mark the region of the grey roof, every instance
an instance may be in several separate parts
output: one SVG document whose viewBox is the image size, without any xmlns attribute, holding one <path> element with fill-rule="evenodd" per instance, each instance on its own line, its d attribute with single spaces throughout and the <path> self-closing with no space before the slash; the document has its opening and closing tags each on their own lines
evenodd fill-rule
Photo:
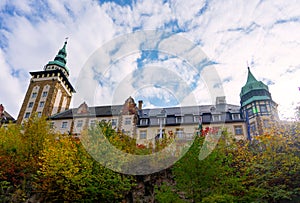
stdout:
<svg viewBox="0 0 300 203">
<path fill-rule="evenodd" d="M 139 111 L 139 115 L 141 118 L 154 117 L 161 113 L 162 110 L 165 110 L 166 114 L 166 116 L 171 115 L 179 116 L 188 115 L 201 115 L 205 113 L 211 113 L 220 114 L 226 112 L 235 113 L 239 113 L 240 111 L 240 106 L 228 104 L 225 105 L 221 107 L 221 105 L 217 106 L 213 105 L 191 106 L 179 107 L 156 108 L 150 109 L 143 109 Z"/>
<path fill-rule="evenodd" d="M 145 109 L 139 110 L 139 119 L 148 119 L 148 122 L 139 122 L 138 127 L 156 126 L 159 125 L 157 118 L 162 117 L 166 117 L 165 125 L 170 125 L 191 124 L 195 124 L 200 123 L 196 116 L 202 116 L 202 123 L 216 123 L 243 122 L 244 120 L 240 112 L 240 106 L 228 104 L 222 104 L 220 105 L 206 105 L 196 106 L 174 107 L 161 108 L 149 109 Z M 217 121 L 213 121 L 212 115 L 220 115 L 221 119 Z M 233 120 L 231 114 L 240 114 L 240 119 Z M 182 119 L 178 121 L 177 117 L 182 117 Z"/>
<path fill-rule="evenodd" d="M 75 108 L 69 109 L 63 112 L 51 116 L 48 118 L 54 120 L 65 119 L 71 119 L 75 117 L 104 117 L 116 115 L 119 115 L 120 112 L 123 106 L 124 105 L 115 105 L 113 106 L 104 106 L 88 107 L 88 113 L 79 114 L 77 113 L 78 109 L 79 108 Z"/>
<path fill-rule="evenodd" d="M 166 125 L 179 125 L 176 122 L 176 117 L 184 117 L 183 123 L 190 124 L 198 123 L 198 121 L 192 117 L 197 116 L 202 116 L 202 122 L 207 123 L 216 122 L 212 120 L 212 115 L 221 115 L 221 122 L 240 122 L 244 120 L 240 112 L 240 106 L 236 105 L 226 104 L 219 105 L 209 105 L 191 106 L 177 107 L 155 108 L 138 110 L 138 115 L 139 119 L 146 119 L 150 122 L 146 122 L 147 124 L 140 125 L 139 121 L 137 125 L 140 127 L 153 126 L 158 125 L 157 118 L 162 117 L 166 117 Z M 70 109 L 60 113 L 54 115 L 49 118 L 55 120 L 66 119 L 70 119 L 78 117 L 105 117 L 116 116 L 120 115 L 123 105 L 114 105 L 112 106 L 104 106 L 88 107 L 87 112 L 78 114 L 78 108 Z M 233 121 L 232 114 L 239 114 L 241 115 L 240 119 L 234 120 Z"/>
</svg>

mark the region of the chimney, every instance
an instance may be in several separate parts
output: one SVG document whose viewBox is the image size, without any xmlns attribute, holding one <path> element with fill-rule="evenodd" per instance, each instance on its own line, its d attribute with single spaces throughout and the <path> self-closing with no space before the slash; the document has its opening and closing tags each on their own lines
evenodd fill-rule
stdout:
<svg viewBox="0 0 300 203">
<path fill-rule="evenodd" d="M 220 97 L 216 97 L 216 105 L 225 104 L 226 104 L 226 97 L 224 96 L 218 96 Z"/>
<path fill-rule="evenodd" d="M 138 103 L 138 110 L 142 110 L 143 101 L 141 100 L 139 100 Z"/>
<path fill-rule="evenodd" d="M 227 104 L 226 103 L 226 97 L 224 96 L 219 96 L 221 97 L 216 97 L 216 105 L 217 111 L 221 111 L 222 112 L 226 111 Z"/>
</svg>

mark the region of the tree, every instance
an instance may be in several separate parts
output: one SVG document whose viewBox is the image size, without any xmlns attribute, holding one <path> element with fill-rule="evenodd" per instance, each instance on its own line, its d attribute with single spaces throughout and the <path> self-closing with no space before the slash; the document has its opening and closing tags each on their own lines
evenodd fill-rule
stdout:
<svg viewBox="0 0 300 203">
<path fill-rule="evenodd" d="M 38 172 L 38 179 L 37 186 L 41 192 L 46 201 L 90 201 L 111 202 L 120 201 L 125 198 L 125 196 L 134 184 L 132 177 L 123 175 L 112 171 L 99 164 L 88 154 L 80 142 L 71 137 L 65 136 L 61 136 L 58 140 L 48 139 L 44 144 L 44 149 L 40 158 L 40 168 Z"/>
<path fill-rule="evenodd" d="M 172 170 L 176 184 L 176 189 L 181 193 L 184 198 L 194 202 L 200 202 L 206 199 L 207 201 L 221 199 L 231 202 L 234 198 L 234 191 L 241 190 L 241 185 L 239 182 L 239 178 L 234 176 L 234 172 L 230 166 L 232 158 L 228 152 L 226 144 L 229 139 L 221 139 L 216 148 L 205 160 L 199 160 L 198 155 L 201 147 L 203 143 L 204 137 L 197 136 L 193 144 L 184 157 L 175 164 Z M 228 132 L 223 132 L 223 136 L 228 136 Z"/>
<path fill-rule="evenodd" d="M 8 199 L 13 202 L 20 202 L 24 201 L 34 193 L 33 183 L 35 175 L 38 169 L 38 158 L 43 148 L 43 143 L 46 138 L 54 138 L 55 135 L 50 131 L 49 126 L 45 118 L 38 118 L 36 115 L 25 122 L 23 126 L 15 125 L 9 125 L 7 129 L 0 128 L 0 185 L 5 185 L 6 190 L 1 193 Z"/>
</svg>

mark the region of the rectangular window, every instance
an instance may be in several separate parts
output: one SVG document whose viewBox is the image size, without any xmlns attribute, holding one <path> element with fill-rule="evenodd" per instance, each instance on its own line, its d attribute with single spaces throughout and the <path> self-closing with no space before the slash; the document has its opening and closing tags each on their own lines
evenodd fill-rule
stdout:
<svg viewBox="0 0 300 203">
<path fill-rule="evenodd" d="M 162 133 L 161 138 L 163 138 L 165 133 L 165 129 L 162 129 L 161 133 L 161 135 Z M 157 138 L 161 137 L 160 136 L 160 129 L 158 129 L 157 132 Z"/>
<path fill-rule="evenodd" d="M 175 133 L 177 138 L 183 138 L 184 136 L 184 132 L 182 128 L 178 128 L 180 129 L 176 129 L 176 133 Z"/>
<path fill-rule="evenodd" d="M 77 123 L 76 127 L 79 128 L 81 128 L 83 125 L 83 120 L 78 120 Z"/>
<path fill-rule="evenodd" d="M 111 120 L 112 126 L 117 126 L 117 119 L 113 119 Z"/>
<path fill-rule="evenodd" d="M 29 102 L 28 108 L 32 108 L 34 103 L 33 102 Z"/>
<path fill-rule="evenodd" d="M 125 118 L 125 125 L 131 125 L 131 118 Z"/>
<path fill-rule="evenodd" d="M 166 122 L 166 119 L 164 118 L 158 118 L 158 122 L 159 126 L 161 122 L 164 126 Z"/>
<path fill-rule="evenodd" d="M 221 115 L 214 115 L 212 116 L 213 120 L 214 121 L 221 121 Z"/>
<path fill-rule="evenodd" d="M 25 113 L 25 118 L 29 118 L 30 117 L 30 113 L 28 112 Z"/>
<path fill-rule="evenodd" d="M 234 126 L 235 134 L 236 135 L 243 135 L 243 130 L 242 126 Z"/>
<path fill-rule="evenodd" d="M 38 112 L 37 116 L 40 117 L 42 116 L 42 113 L 40 112 Z"/>
<path fill-rule="evenodd" d="M 265 105 L 260 105 L 260 111 L 263 113 L 267 112 L 267 106 Z"/>
<path fill-rule="evenodd" d="M 35 92 L 33 93 L 32 94 L 32 98 L 36 98 L 37 97 L 37 93 Z"/>
<path fill-rule="evenodd" d="M 249 117 L 253 115 L 254 114 L 252 108 L 248 109 L 247 108 L 248 115 Z"/>
<path fill-rule="evenodd" d="M 182 117 L 176 117 L 176 123 L 182 123 Z"/>
<path fill-rule="evenodd" d="M 93 127 L 95 126 L 96 122 L 96 120 L 90 120 L 90 126 Z"/>
<path fill-rule="evenodd" d="M 199 116 L 194 116 L 194 123 L 198 123 L 202 122 L 201 119 L 201 117 Z"/>
<path fill-rule="evenodd" d="M 60 128 L 67 128 L 68 124 L 68 122 L 62 122 L 62 127 Z"/>
<path fill-rule="evenodd" d="M 235 120 L 240 120 L 240 114 L 232 114 L 232 119 Z"/>
<path fill-rule="evenodd" d="M 140 125 L 147 125 L 148 123 L 148 119 L 141 119 L 140 121 Z"/>
<path fill-rule="evenodd" d="M 50 122 L 50 128 L 53 129 L 54 127 L 54 122 Z"/>
<path fill-rule="evenodd" d="M 140 131 L 140 139 L 146 139 L 147 137 L 147 131 Z"/>
<path fill-rule="evenodd" d="M 39 107 L 44 107 L 44 103 L 46 102 L 42 101 L 41 101 L 39 105 Z"/>
<path fill-rule="evenodd" d="M 42 97 L 47 97 L 47 92 L 45 90 L 42 94 Z"/>
</svg>

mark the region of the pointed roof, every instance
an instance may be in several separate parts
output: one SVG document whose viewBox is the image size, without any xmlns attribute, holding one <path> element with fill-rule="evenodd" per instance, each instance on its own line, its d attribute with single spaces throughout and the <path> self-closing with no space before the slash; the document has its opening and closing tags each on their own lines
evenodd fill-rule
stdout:
<svg viewBox="0 0 300 203">
<path fill-rule="evenodd" d="M 67 53 L 66 51 L 67 39 L 64 43 L 63 47 L 60 49 L 58 53 L 55 57 L 53 61 L 49 61 L 47 65 L 45 66 L 52 65 L 57 65 L 61 67 L 62 68 L 64 68 L 69 74 L 69 71 L 67 67 L 66 66 L 67 61 L 66 59 Z"/>
<path fill-rule="evenodd" d="M 250 67 L 248 67 L 248 76 L 247 80 L 246 85 L 252 83 L 258 82 L 251 72 L 250 69 Z"/>
<path fill-rule="evenodd" d="M 269 95 L 270 95 L 269 91 L 268 86 L 263 83 L 262 81 L 258 81 L 253 75 L 251 72 L 249 66 L 248 69 L 248 75 L 246 84 L 242 87 L 240 95 L 240 98 L 243 100 L 242 97 L 246 95 L 248 93 L 252 91 L 259 90 L 263 90 L 267 92 L 263 95 L 255 95 L 258 94 L 257 91 L 252 96 L 252 100 L 255 96 L 256 99 L 254 100 L 260 100 L 271 99 Z M 242 105 L 245 105 L 249 103 L 250 101 L 251 100 L 247 99 L 246 100 L 247 101 L 242 101 Z"/>
</svg>

